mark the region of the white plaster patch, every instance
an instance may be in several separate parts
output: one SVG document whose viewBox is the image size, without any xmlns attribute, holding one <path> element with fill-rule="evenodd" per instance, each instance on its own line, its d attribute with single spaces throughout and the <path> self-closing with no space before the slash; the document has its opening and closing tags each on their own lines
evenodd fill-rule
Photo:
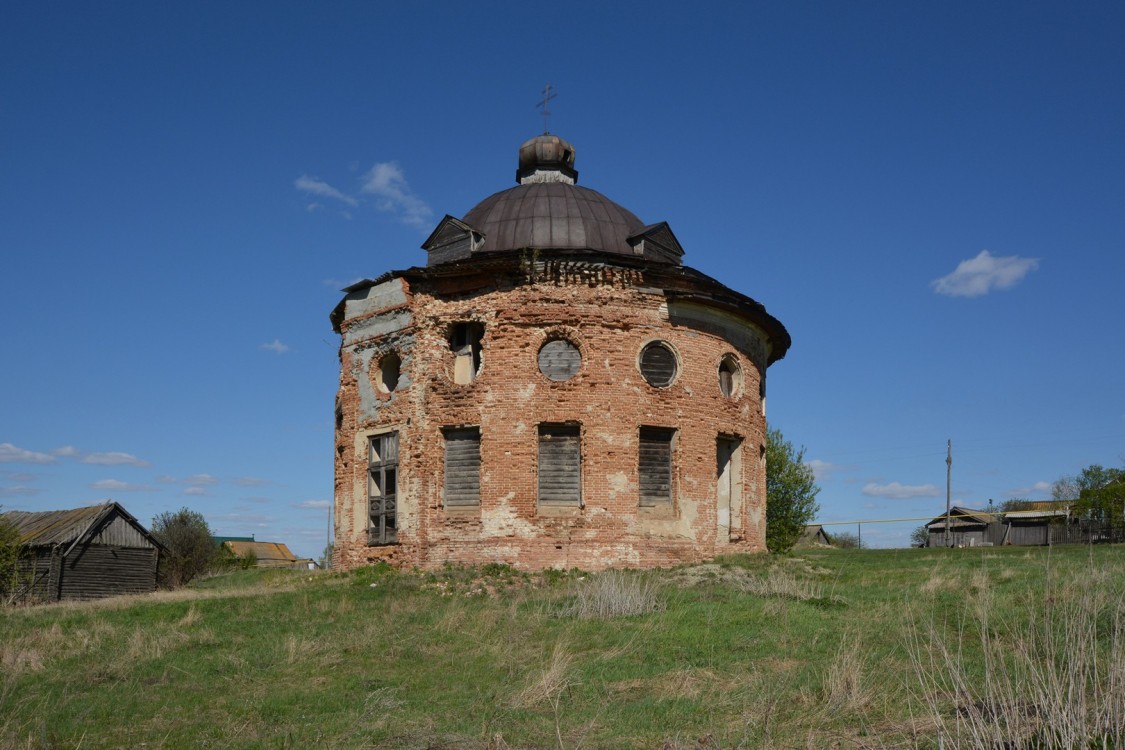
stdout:
<svg viewBox="0 0 1125 750">
<path fill-rule="evenodd" d="M 629 490 L 630 484 L 627 475 L 623 472 L 615 472 L 617 473 L 608 474 L 606 478 L 610 488 L 610 499 L 615 498 L 617 494 Z"/>
</svg>

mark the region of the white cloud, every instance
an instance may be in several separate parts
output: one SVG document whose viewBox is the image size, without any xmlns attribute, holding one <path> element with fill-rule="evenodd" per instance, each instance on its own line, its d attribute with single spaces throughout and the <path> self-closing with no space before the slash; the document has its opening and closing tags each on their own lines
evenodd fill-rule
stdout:
<svg viewBox="0 0 1125 750">
<path fill-rule="evenodd" d="M 812 470 L 816 479 L 820 481 L 828 478 L 831 473 L 843 467 L 818 459 L 813 459 L 804 463 L 805 465 Z"/>
<path fill-rule="evenodd" d="M 99 490 L 122 492 L 135 491 L 149 491 L 153 489 L 149 486 L 144 484 L 131 483 L 114 479 L 107 479 L 94 482 L 89 485 L 92 489 Z"/>
<path fill-rule="evenodd" d="M 905 499 L 917 497 L 935 497 L 941 495 L 939 490 L 934 484 L 914 485 L 904 485 L 898 482 L 893 482 L 881 485 L 870 481 L 862 489 L 862 494 L 873 497 L 881 497 L 897 499 Z"/>
<path fill-rule="evenodd" d="M 64 446 L 52 451 L 53 455 L 61 457 L 76 457 L 80 455 L 78 449 L 73 446 Z"/>
<path fill-rule="evenodd" d="M 32 451 L 20 448 L 11 443 L 0 443 L 0 462 L 44 463 L 52 463 L 56 460 L 54 456 L 44 453 Z"/>
<path fill-rule="evenodd" d="M 279 340 L 275 338 L 272 342 L 261 344 L 259 348 L 272 351 L 280 355 L 289 351 L 290 347 Z"/>
<path fill-rule="evenodd" d="M 306 509 L 325 509 L 331 506 L 331 502 L 328 500 L 308 500 L 295 504 L 295 507 Z"/>
<path fill-rule="evenodd" d="M 210 494 L 207 489 L 201 486 L 190 486 L 184 489 L 183 494 L 190 496 L 207 496 Z"/>
<path fill-rule="evenodd" d="M 41 494 L 41 489 L 22 486 L 13 486 L 11 487 L 0 487 L 0 497 L 30 496 L 34 495 Z"/>
<path fill-rule="evenodd" d="M 1038 267 L 1039 260 L 1035 258 L 1022 258 L 1018 256 L 1008 256 L 1002 257 L 992 256 L 987 250 L 983 250 L 974 258 L 962 261 L 952 273 L 931 282 L 931 286 L 936 293 L 951 296 L 975 297 L 986 294 L 993 289 L 1007 289 L 1017 284 L 1029 273 Z"/>
<path fill-rule="evenodd" d="M 1050 493 L 1053 487 L 1052 483 L 1045 481 L 1039 481 L 1030 486 L 1013 488 L 1005 493 L 1010 497 L 1022 497 L 1033 494 L 1040 493 Z"/>
<path fill-rule="evenodd" d="M 17 482 L 30 482 L 38 480 L 38 476 L 34 474 L 23 472 L 13 472 L 6 474 L 6 478 L 10 481 Z"/>
<path fill-rule="evenodd" d="M 319 179 L 303 175 L 295 181 L 294 186 L 300 191 L 321 197 L 334 199 L 354 207 L 359 205 L 357 200 Z M 313 202 L 307 207 L 310 211 L 320 207 L 319 203 Z"/>
<path fill-rule="evenodd" d="M 398 215 L 402 222 L 412 226 L 425 227 L 432 222 L 433 211 L 426 203 L 415 195 L 407 183 L 399 165 L 395 161 L 375 164 L 365 176 L 362 191 L 376 196 L 378 210 Z"/>
<path fill-rule="evenodd" d="M 89 454 L 82 459 L 82 463 L 96 465 L 128 465 L 142 467 L 151 466 L 148 462 L 142 460 L 131 454 L 122 452 L 99 452 Z"/>
</svg>

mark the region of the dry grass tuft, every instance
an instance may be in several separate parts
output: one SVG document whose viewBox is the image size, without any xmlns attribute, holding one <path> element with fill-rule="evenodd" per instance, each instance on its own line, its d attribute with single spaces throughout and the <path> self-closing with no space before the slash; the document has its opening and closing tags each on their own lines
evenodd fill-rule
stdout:
<svg viewBox="0 0 1125 750">
<path fill-rule="evenodd" d="M 999 748 L 1047 750 L 1125 747 L 1125 603 L 1121 583 L 1109 587 L 1102 572 L 1095 572 L 1088 578 L 1069 579 L 1067 589 L 1053 592 L 1042 609 L 1032 611 L 1025 620 L 1015 621 L 992 615 L 988 607 L 972 604 L 972 616 L 951 636 L 932 622 L 926 627 L 915 624 L 910 650 L 920 694 L 937 725 L 940 742 L 948 748 Z"/>
<path fill-rule="evenodd" d="M 860 655 L 859 645 L 854 639 L 844 638 L 823 679 L 823 703 L 825 710 L 830 713 L 851 712 L 857 711 L 868 705 L 875 692 L 865 679 L 863 660 Z"/>
<path fill-rule="evenodd" d="M 743 579 L 739 585 L 742 590 L 758 596 L 836 604 L 842 604 L 843 600 L 835 596 L 825 596 L 822 584 L 818 582 L 798 578 L 789 571 L 780 567 L 772 567 L 762 577 L 750 576 Z"/>
<path fill-rule="evenodd" d="M 517 693 L 512 697 L 511 702 L 514 707 L 524 709 L 547 703 L 557 704 L 558 699 L 574 684 L 571 675 L 573 657 L 562 642 L 556 644 L 549 661 L 545 667 L 533 675 L 529 682 Z"/>
<path fill-rule="evenodd" d="M 665 603 L 659 595 L 659 591 L 650 576 L 611 569 L 601 574 L 592 575 L 578 581 L 574 588 L 574 598 L 562 611 L 561 615 L 580 618 L 601 618 L 647 614 L 664 609 Z"/>
</svg>

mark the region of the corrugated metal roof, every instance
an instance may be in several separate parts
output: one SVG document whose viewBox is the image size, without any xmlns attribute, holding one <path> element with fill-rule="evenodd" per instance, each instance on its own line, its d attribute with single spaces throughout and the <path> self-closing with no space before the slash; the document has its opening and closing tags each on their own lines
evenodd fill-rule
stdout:
<svg viewBox="0 0 1125 750">
<path fill-rule="evenodd" d="M 1023 520 L 1030 519 L 1036 519 L 1050 517 L 1064 517 L 1069 515 L 1069 510 L 1032 510 L 1010 511 L 1003 514 L 1005 519 Z"/>
<path fill-rule="evenodd" d="M 236 555 L 242 557 L 253 554 L 257 561 L 257 567 L 289 566 L 298 562 L 298 558 L 292 553 L 284 543 L 262 542 L 226 541 L 225 545 Z"/>
</svg>

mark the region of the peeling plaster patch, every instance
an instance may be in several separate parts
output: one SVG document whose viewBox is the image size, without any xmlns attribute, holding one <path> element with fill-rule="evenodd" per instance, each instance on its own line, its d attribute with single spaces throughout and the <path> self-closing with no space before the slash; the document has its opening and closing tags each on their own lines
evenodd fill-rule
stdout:
<svg viewBox="0 0 1125 750">
<path fill-rule="evenodd" d="M 508 502 L 515 496 L 513 492 L 501 499 L 499 507 L 482 514 L 481 519 L 483 537 L 508 537 L 535 538 L 540 536 L 540 529 L 535 525 L 520 517 Z"/>
<path fill-rule="evenodd" d="M 517 399 L 519 403 L 526 404 L 534 395 L 536 388 L 536 384 L 532 382 L 525 385 L 524 387 L 517 390 Z"/>
<path fill-rule="evenodd" d="M 520 435 L 524 433 L 528 429 L 525 423 L 521 421 L 516 424 L 513 429 L 513 434 Z"/>
</svg>

